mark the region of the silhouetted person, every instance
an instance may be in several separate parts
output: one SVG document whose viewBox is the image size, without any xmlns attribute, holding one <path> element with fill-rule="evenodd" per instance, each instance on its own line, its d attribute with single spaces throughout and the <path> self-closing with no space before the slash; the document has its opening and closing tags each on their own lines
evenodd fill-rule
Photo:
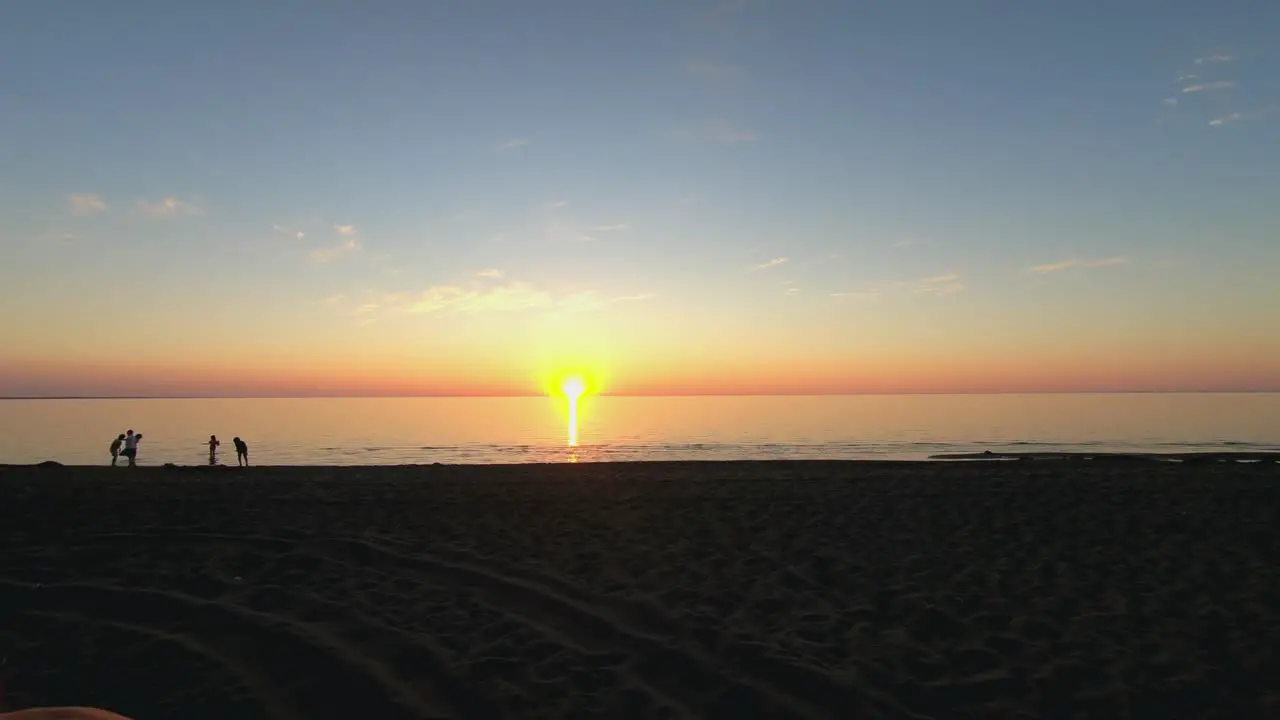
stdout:
<svg viewBox="0 0 1280 720">
<path fill-rule="evenodd" d="M 111 464 L 112 466 L 116 466 L 118 457 L 122 446 L 126 438 L 126 434 L 121 434 L 110 444 Z"/>
<path fill-rule="evenodd" d="M 209 464 L 212 465 L 216 464 L 216 452 L 220 444 L 215 435 L 211 435 L 208 442 L 209 452 Z"/>
<path fill-rule="evenodd" d="M 124 449 L 122 453 L 128 460 L 128 467 L 135 467 L 138 448 L 138 444 L 143 437 L 141 433 L 134 434 L 133 430 L 129 430 L 126 435 L 124 441 Z"/>
<path fill-rule="evenodd" d="M 238 437 L 233 438 L 233 442 L 237 453 L 237 462 L 238 466 L 241 465 L 241 460 L 246 468 L 249 464 L 248 451 L 248 445 Z"/>
</svg>

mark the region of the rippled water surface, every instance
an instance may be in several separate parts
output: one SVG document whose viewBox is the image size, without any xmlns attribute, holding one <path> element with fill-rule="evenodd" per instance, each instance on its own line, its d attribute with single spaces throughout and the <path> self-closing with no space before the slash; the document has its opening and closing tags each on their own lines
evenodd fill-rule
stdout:
<svg viewBox="0 0 1280 720">
<path fill-rule="evenodd" d="M 370 464 L 556 462 L 616 460 L 825 458 L 829 459 L 919 459 L 935 453 L 977 450 L 1068 451 L 1176 451 L 1224 449 L 1280 451 L 1280 394 L 1105 394 L 1097 395 L 967 395 L 764 397 L 601 397 L 584 399 L 578 412 L 577 445 L 570 445 L 569 415 L 563 399 L 515 398 L 0 400 L 0 463 L 28 463 L 51 459 L 70 464 L 104 463 L 111 438 L 130 428 L 144 433 L 140 463 L 207 464 L 207 438 L 214 433 L 225 443 L 216 461 L 235 463 L 230 439 L 238 434 L 249 443 L 254 464 Z"/>
</svg>

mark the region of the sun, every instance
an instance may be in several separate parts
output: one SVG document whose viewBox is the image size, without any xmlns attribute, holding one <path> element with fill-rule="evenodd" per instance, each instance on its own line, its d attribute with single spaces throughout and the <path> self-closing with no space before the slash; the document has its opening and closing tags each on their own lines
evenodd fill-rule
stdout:
<svg viewBox="0 0 1280 720">
<path fill-rule="evenodd" d="M 574 375 L 565 378 L 561 381 L 560 388 L 561 393 L 567 398 L 575 401 L 583 395 L 586 391 L 586 384 L 582 377 Z"/>
</svg>

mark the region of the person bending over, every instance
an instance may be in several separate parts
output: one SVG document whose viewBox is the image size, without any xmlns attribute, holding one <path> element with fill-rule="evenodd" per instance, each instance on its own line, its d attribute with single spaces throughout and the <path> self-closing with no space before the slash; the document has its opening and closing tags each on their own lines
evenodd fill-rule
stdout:
<svg viewBox="0 0 1280 720">
<path fill-rule="evenodd" d="M 122 446 L 126 438 L 126 434 L 121 434 L 110 444 L 111 466 L 117 466 L 117 460 L 120 454 Z"/>
</svg>

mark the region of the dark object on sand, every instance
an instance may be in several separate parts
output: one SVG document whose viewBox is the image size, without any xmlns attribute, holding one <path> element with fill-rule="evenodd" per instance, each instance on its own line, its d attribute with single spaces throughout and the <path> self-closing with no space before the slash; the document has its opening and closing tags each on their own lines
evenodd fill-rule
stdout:
<svg viewBox="0 0 1280 720">
<path fill-rule="evenodd" d="M 61 463 L 51 460 L 47 460 L 37 464 L 37 467 L 44 468 L 60 468 L 64 467 Z"/>
<path fill-rule="evenodd" d="M 1280 460 L 1280 452 L 1195 452 L 1173 453 L 1056 452 L 993 452 L 988 450 L 980 453 L 953 453 L 930 455 L 929 460 L 1017 460 L 1029 458 L 1037 460 L 1087 460 L 1095 462 L 1162 462 L 1177 461 L 1193 464 L 1231 463 L 1238 462 L 1274 462 Z"/>
</svg>

